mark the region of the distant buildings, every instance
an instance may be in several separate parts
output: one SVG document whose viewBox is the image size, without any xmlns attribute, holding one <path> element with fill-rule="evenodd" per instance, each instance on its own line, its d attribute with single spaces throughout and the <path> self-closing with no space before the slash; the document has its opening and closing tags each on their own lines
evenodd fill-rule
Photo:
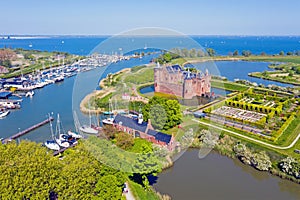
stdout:
<svg viewBox="0 0 300 200">
<path fill-rule="evenodd" d="M 210 96 L 211 92 L 211 74 L 210 76 L 207 70 L 206 70 L 205 74 L 201 73 L 195 73 L 188 71 L 183 70 L 181 66 L 177 65 L 167 66 L 160 66 L 158 63 L 154 70 L 154 79 L 155 83 L 154 84 L 155 92 L 159 92 L 177 96 L 181 97 L 185 99 L 191 99 L 195 96 Z"/>
<path fill-rule="evenodd" d="M 2 66 L 0 66 L 0 74 L 4 74 L 9 72 L 9 71 L 6 67 Z"/>
</svg>

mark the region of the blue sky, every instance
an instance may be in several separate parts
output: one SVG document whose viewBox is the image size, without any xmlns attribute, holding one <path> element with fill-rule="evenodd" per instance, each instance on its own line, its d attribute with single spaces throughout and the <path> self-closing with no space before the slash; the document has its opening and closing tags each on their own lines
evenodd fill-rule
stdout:
<svg viewBox="0 0 300 200">
<path fill-rule="evenodd" d="M 194 35 L 300 35 L 300 11 L 300 0 L 245 0 L 176 0 L 104 0 L 5 0 L 0 3 L 0 35 L 11 34 L 40 34 L 49 35 L 54 34 L 59 35 L 63 34 L 80 35 L 107 35 L 116 34 L 131 29 L 141 27 L 159 27 L 171 29 L 187 34 Z"/>
</svg>

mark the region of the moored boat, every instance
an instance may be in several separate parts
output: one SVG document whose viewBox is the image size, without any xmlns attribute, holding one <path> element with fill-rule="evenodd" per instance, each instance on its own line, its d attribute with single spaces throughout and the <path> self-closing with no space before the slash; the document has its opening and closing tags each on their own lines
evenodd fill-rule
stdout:
<svg viewBox="0 0 300 200">
<path fill-rule="evenodd" d="M 44 145 L 48 148 L 52 150 L 58 151 L 59 149 L 60 151 L 60 148 L 58 144 L 57 145 L 56 141 L 52 140 L 49 140 L 44 143 Z"/>
<path fill-rule="evenodd" d="M 0 112 L 0 118 L 3 118 L 7 116 L 10 112 L 9 110 L 3 110 L 1 111 Z"/>
<path fill-rule="evenodd" d="M 103 124 L 112 125 L 113 124 L 114 118 L 110 117 L 112 118 L 107 118 L 103 120 L 102 121 Z"/>
<path fill-rule="evenodd" d="M 98 134 L 98 130 L 95 129 L 90 126 L 84 125 L 80 127 L 79 130 L 84 133 L 89 134 Z"/>
<path fill-rule="evenodd" d="M 67 134 L 76 139 L 79 139 L 83 137 L 82 135 L 76 132 L 74 132 L 70 130 L 66 133 L 69 133 Z"/>
</svg>

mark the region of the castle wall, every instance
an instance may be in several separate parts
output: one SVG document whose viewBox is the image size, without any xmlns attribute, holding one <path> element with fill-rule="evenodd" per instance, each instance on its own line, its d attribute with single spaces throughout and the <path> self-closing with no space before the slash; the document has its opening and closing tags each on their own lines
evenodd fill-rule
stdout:
<svg viewBox="0 0 300 200">
<path fill-rule="evenodd" d="M 182 97 L 183 86 L 179 84 L 164 83 L 160 83 L 159 85 L 159 89 L 155 90 L 155 92 L 159 92 L 169 94 L 178 96 Z"/>
<path fill-rule="evenodd" d="M 184 79 L 184 77 L 181 71 L 174 71 L 170 73 L 169 73 L 165 67 L 160 67 L 162 68 L 155 68 L 154 71 L 155 88 L 155 92 L 158 92 L 165 93 L 178 96 L 186 99 L 190 99 L 194 97 L 194 96 L 198 96 L 209 95 L 211 91 L 211 86 L 210 84 L 211 80 L 211 76 L 206 71 L 205 76 L 204 76 L 200 78 L 199 77 L 191 79 Z"/>
</svg>

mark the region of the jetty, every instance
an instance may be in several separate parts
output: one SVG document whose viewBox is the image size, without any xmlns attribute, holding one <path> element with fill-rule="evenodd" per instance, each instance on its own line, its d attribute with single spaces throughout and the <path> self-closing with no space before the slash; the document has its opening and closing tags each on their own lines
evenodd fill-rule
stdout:
<svg viewBox="0 0 300 200">
<path fill-rule="evenodd" d="M 53 117 L 49 117 L 49 118 L 45 120 L 30 127 L 13 135 L 10 137 L 3 140 L 2 143 L 4 143 L 4 144 L 10 141 L 18 138 L 38 128 L 50 122 L 51 121 L 55 120 L 54 119 Z"/>
</svg>

